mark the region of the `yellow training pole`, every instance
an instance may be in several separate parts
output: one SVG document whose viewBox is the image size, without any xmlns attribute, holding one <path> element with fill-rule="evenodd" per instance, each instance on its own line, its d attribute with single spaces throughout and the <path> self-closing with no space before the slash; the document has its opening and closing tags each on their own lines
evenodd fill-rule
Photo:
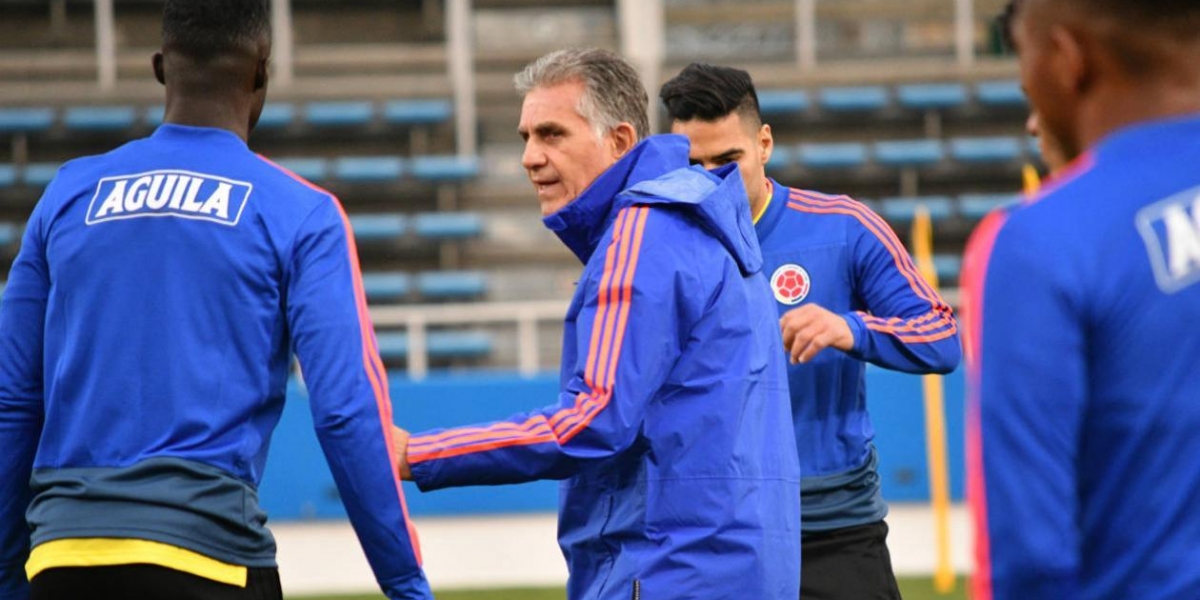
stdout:
<svg viewBox="0 0 1200 600">
<path fill-rule="evenodd" d="M 1032 165 L 1027 163 L 1023 167 L 1022 171 L 1023 185 L 1024 192 L 1027 197 L 1031 197 L 1037 193 L 1041 186 L 1041 181 L 1037 169 Z"/>
<path fill-rule="evenodd" d="M 924 396 L 928 468 L 930 480 L 930 493 L 935 522 L 937 558 L 934 576 L 934 587 L 939 594 L 951 593 L 955 586 L 955 575 L 950 558 L 949 513 L 949 488 L 947 446 L 944 411 L 944 394 L 942 376 L 930 374 L 922 377 Z M 917 209 L 913 226 L 912 237 L 917 266 L 921 274 L 934 289 L 938 289 L 937 273 L 932 260 L 932 226 L 927 208 L 922 206 Z"/>
</svg>

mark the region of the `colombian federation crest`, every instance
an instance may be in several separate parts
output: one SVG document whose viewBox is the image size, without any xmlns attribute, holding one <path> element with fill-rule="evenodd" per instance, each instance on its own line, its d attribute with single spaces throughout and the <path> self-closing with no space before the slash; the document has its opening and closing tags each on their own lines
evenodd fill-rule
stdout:
<svg viewBox="0 0 1200 600">
<path fill-rule="evenodd" d="M 779 267 L 771 277 L 770 284 L 776 300 L 784 305 L 794 305 L 800 303 L 809 293 L 811 286 L 810 276 L 804 268 L 795 264 L 786 264 Z"/>
</svg>

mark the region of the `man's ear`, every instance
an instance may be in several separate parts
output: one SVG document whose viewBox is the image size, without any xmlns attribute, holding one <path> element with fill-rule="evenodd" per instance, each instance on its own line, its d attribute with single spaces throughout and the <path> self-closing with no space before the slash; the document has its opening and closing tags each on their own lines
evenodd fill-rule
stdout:
<svg viewBox="0 0 1200 600">
<path fill-rule="evenodd" d="M 762 163 L 765 164 L 769 161 L 774 149 L 773 135 L 770 125 L 764 123 L 760 128 L 758 134 L 758 145 Z"/>
<path fill-rule="evenodd" d="M 269 76 L 269 67 L 267 58 L 262 58 L 257 61 L 254 82 L 254 91 L 258 91 L 266 87 Z"/>
<path fill-rule="evenodd" d="M 154 54 L 152 60 L 152 67 L 154 72 L 155 78 L 160 84 L 165 85 L 166 81 L 164 67 L 164 60 L 163 53 L 160 51 Z"/>
<path fill-rule="evenodd" d="M 625 122 L 621 122 L 609 132 L 612 138 L 614 157 L 618 159 L 622 157 L 626 154 L 637 144 L 638 138 L 636 130 L 632 124 Z"/>
<path fill-rule="evenodd" d="M 1081 31 L 1059 25 L 1051 26 L 1049 44 L 1054 50 L 1052 63 L 1053 75 L 1069 92 L 1077 97 L 1086 92 L 1091 85 L 1095 67 L 1085 47 L 1088 43 L 1095 43 L 1099 41 Z"/>
</svg>

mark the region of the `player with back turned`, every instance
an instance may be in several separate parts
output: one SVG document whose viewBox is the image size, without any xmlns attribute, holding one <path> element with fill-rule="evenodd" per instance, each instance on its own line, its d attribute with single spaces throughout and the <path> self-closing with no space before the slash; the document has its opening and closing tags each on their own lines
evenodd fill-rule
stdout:
<svg viewBox="0 0 1200 600">
<path fill-rule="evenodd" d="M 765 166 L 774 147 L 770 125 L 763 124 L 754 87 L 748 72 L 728 67 L 692 64 L 663 86 L 660 95 L 672 120 L 672 131 L 689 136 L 691 161 L 710 169 L 737 162 L 744 182 L 780 319 L 785 346 L 793 360 L 788 373 L 795 433 L 802 470 L 802 555 L 801 598 L 856 600 L 899 597 L 886 543 L 886 506 L 881 494 L 874 434 L 866 406 L 865 363 L 913 373 L 946 373 L 956 368 L 960 358 L 957 324 L 948 305 L 924 281 L 888 225 L 867 207 L 849 198 L 783 186 L 765 175 Z"/>
<path fill-rule="evenodd" d="M 1200 170 L 1200 5 L 1193 0 L 1018 0 L 1011 25 L 1024 87 L 1038 118 L 1038 127 L 1070 160 L 1032 201 L 998 216 L 999 225 L 977 235 L 982 274 L 971 295 L 982 305 L 968 315 L 971 396 L 968 459 L 969 487 L 977 528 L 974 599 L 1165 599 L 1195 598 L 1200 585 L 1200 461 L 1200 367 Z"/>
<path fill-rule="evenodd" d="M 383 590 L 391 598 L 431 599 L 394 467 L 387 386 L 366 308 L 353 238 L 337 199 L 252 153 L 245 142 L 263 108 L 271 34 L 265 0 L 167 0 L 164 11 L 162 52 L 154 56 L 154 73 L 166 89 L 165 122 L 151 135 L 105 154 L 68 161 L 49 185 L 29 219 L 0 310 L 0 598 L 268 599 L 281 597 L 274 541 L 256 497 L 271 434 L 280 417 L 292 352 L 303 367 L 316 429 L 350 518 Z"/>
</svg>

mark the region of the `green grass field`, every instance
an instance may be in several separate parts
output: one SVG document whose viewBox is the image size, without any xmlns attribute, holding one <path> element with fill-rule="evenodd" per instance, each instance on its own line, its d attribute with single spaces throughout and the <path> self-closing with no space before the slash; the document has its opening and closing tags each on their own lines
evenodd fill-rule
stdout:
<svg viewBox="0 0 1200 600">
<path fill-rule="evenodd" d="M 436 593 L 438 600 L 563 600 L 564 594 L 563 589 L 547 588 L 512 588 L 506 589 L 467 591 L 448 591 Z M 903 598 L 907 600 L 965 600 L 964 580 L 960 578 L 953 592 L 947 595 L 940 595 L 934 592 L 931 577 L 920 578 L 900 578 L 899 582 Z M 355 595 L 353 596 L 305 596 L 302 600 L 384 600 L 383 595 Z"/>
</svg>

